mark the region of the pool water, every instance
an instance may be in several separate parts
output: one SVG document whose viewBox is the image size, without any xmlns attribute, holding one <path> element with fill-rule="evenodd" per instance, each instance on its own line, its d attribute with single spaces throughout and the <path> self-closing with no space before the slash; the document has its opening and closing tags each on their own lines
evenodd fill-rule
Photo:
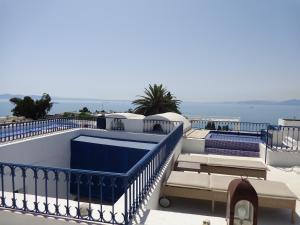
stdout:
<svg viewBox="0 0 300 225">
<path fill-rule="evenodd" d="M 261 141 L 261 140 L 260 136 L 253 135 L 241 134 L 232 134 L 224 133 L 226 134 L 220 133 L 211 133 L 208 138 L 210 139 L 219 140 L 233 141 L 242 142 L 247 142 L 260 143 Z"/>
<path fill-rule="evenodd" d="M 224 132 L 226 133 L 217 132 L 213 132 L 208 135 L 205 140 L 205 152 L 209 154 L 213 154 L 230 155 L 240 156 L 259 157 L 260 148 L 259 145 L 262 142 L 260 136 L 251 134 L 243 133 L 238 134 L 236 133 L 232 133 Z"/>
</svg>

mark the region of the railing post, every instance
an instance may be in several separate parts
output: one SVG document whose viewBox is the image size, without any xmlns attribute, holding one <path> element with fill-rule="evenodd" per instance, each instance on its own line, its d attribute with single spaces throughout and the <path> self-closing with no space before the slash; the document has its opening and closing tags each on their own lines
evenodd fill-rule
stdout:
<svg viewBox="0 0 300 225">
<path fill-rule="evenodd" d="M 267 162 L 267 158 L 268 146 L 268 142 L 269 136 L 268 138 L 269 134 L 269 127 L 267 128 L 266 139 L 266 143 L 265 156 L 265 164 Z"/>
<path fill-rule="evenodd" d="M 1 206 L 4 207 L 5 207 L 6 204 L 5 203 L 4 187 L 4 165 L 2 164 L 0 165 L 1 181 Z"/>
<path fill-rule="evenodd" d="M 124 224 L 127 225 L 129 224 L 128 213 L 128 177 L 124 177 L 126 178 L 123 178 L 124 186 Z"/>
</svg>

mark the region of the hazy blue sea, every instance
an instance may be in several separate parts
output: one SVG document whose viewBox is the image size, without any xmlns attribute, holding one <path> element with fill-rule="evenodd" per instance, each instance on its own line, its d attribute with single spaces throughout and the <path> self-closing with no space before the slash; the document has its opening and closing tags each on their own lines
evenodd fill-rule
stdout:
<svg viewBox="0 0 300 225">
<path fill-rule="evenodd" d="M 278 118 L 300 118 L 300 106 L 288 105 L 258 105 L 219 103 L 210 103 L 188 102 L 183 102 L 181 105 L 181 112 L 186 115 L 217 116 L 223 116 L 240 117 L 241 121 L 258 122 L 268 122 L 273 124 L 277 124 Z M 87 102 L 57 101 L 54 105 L 51 111 L 52 114 L 57 113 L 68 111 L 77 111 L 84 106 L 88 107 L 92 111 L 105 109 L 107 111 L 111 110 L 121 112 L 123 112 L 133 107 L 129 101 L 92 101 Z M 13 105 L 6 100 L 0 100 L 0 116 L 10 115 Z"/>
</svg>

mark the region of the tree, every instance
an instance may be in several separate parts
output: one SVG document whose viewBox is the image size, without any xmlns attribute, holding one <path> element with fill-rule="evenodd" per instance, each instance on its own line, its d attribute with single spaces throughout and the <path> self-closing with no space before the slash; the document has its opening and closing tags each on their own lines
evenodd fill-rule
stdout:
<svg viewBox="0 0 300 225">
<path fill-rule="evenodd" d="M 124 112 L 126 113 L 134 113 L 134 110 L 131 108 L 130 108 L 126 111 Z"/>
<path fill-rule="evenodd" d="M 78 111 L 81 113 L 91 113 L 87 107 L 83 107 L 83 108 Z"/>
<path fill-rule="evenodd" d="M 92 118 L 91 112 L 90 111 L 87 107 L 84 107 L 78 111 L 80 112 L 78 116 L 79 116 L 80 119 L 88 119 Z"/>
<path fill-rule="evenodd" d="M 208 121 L 206 126 L 205 129 L 208 130 L 216 130 L 216 127 L 214 122 L 210 121 Z"/>
<path fill-rule="evenodd" d="M 44 93 L 41 98 L 40 100 L 36 100 L 35 102 L 36 108 L 36 117 L 37 119 L 41 118 L 45 118 L 45 117 L 50 111 L 53 105 L 52 101 L 51 103 L 51 98 L 49 94 Z"/>
<path fill-rule="evenodd" d="M 22 116 L 36 120 L 37 119 L 43 118 L 48 114 L 54 104 L 51 102 L 51 98 L 48 94 L 44 93 L 41 98 L 42 99 L 36 100 L 35 101 L 29 96 L 25 96 L 23 99 L 19 98 L 12 98 L 11 97 L 10 102 L 14 104 L 15 106 L 12 110 L 14 116 Z"/>
<path fill-rule="evenodd" d="M 142 114 L 146 116 L 160 113 L 171 112 L 175 112 L 180 114 L 179 107 L 181 101 L 179 100 L 170 92 L 161 84 L 160 85 L 154 84 L 153 86 L 149 84 L 149 89 L 145 88 L 145 92 L 144 90 L 145 95 L 143 96 L 138 96 L 140 97 L 131 103 L 137 107 L 134 110 L 135 113 Z"/>
</svg>

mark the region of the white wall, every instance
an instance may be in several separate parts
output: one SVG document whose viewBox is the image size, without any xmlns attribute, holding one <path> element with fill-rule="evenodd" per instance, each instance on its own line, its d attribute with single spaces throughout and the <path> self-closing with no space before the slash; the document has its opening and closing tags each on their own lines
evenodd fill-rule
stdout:
<svg viewBox="0 0 300 225">
<path fill-rule="evenodd" d="M 128 119 L 124 121 L 124 123 L 125 131 L 130 132 L 135 132 L 142 133 L 143 131 L 143 120 L 141 119 Z"/>
<path fill-rule="evenodd" d="M 147 133 L 140 133 L 121 131 L 115 131 L 96 129 L 82 129 L 80 132 L 81 135 L 86 135 L 100 137 L 114 138 L 118 139 L 133 140 L 151 142 L 158 142 L 164 138 L 166 136 L 164 135 L 153 134 Z"/>
<path fill-rule="evenodd" d="M 70 140 L 80 134 L 80 129 L 75 129 L 56 133 L 34 137 L 1 145 L 0 146 L 0 158 L 1 162 L 30 165 L 33 166 L 45 166 L 63 168 L 70 168 Z M 33 171 L 28 169 L 26 172 L 26 193 L 33 194 L 35 190 L 34 186 Z M 11 171 L 8 167 L 5 167 L 5 172 L 4 181 L 5 191 L 12 191 L 12 184 L 10 175 Z M 37 185 L 39 195 L 44 195 L 45 191 L 45 183 L 43 179 L 40 179 L 45 175 L 41 169 L 38 173 L 39 178 Z M 55 196 L 55 190 L 54 173 L 49 173 L 48 190 L 48 196 Z M 15 190 L 23 191 L 23 186 L 21 174 L 21 170 L 17 167 L 16 171 L 15 184 Z M 60 197 L 64 198 L 67 187 L 64 181 L 64 174 L 60 174 L 60 182 L 58 182 L 58 187 L 60 191 Z"/>
<path fill-rule="evenodd" d="M 184 137 L 182 141 L 182 152 L 185 153 L 204 153 L 205 149 L 205 139 L 200 139 L 190 138 Z"/>
<path fill-rule="evenodd" d="M 287 167 L 300 166 L 300 151 L 296 152 L 297 151 L 292 152 L 294 151 L 287 152 L 289 151 L 274 151 L 269 148 L 267 150 L 267 155 L 266 164 L 277 167 Z M 265 161 L 266 147 L 266 145 L 262 143 L 260 145 L 260 157 L 261 157 L 263 161 Z"/>
<path fill-rule="evenodd" d="M 124 125 L 124 131 L 130 132 L 134 132 L 141 133 L 143 132 L 143 119 L 120 119 L 121 121 Z M 106 117 L 106 129 L 108 130 L 112 130 L 112 121 L 115 119 L 119 119 L 117 118 L 112 118 L 108 117 L 107 119 Z"/>
<path fill-rule="evenodd" d="M 69 168 L 70 158 L 70 140 L 80 134 L 79 128 L 74 130 L 70 130 L 57 133 L 34 137 L 17 141 L 12 142 L 5 144 L 0 145 L 0 156 L 1 162 L 16 163 L 32 165 L 45 166 L 50 166 L 64 168 Z"/>
<path fill-rule="evenodd" d="M 287 126 L 300 126 L 300 120 L 293 120 L 291 119 L 287 120 L 283 119 L 279 119 L 278 121 L 278 125 Z"/>
<path fill-rule="evenodd" d="M 300 152 L 287 152 L 281 151 L 283 152 L 277 151 L 273 151 L 269 149 L 268 148 L 267 157 L 267 164 L 273 166 L 283 167 L 287 167 L 300 166 Z"/>
<path fill-rule="evenodd" d="M 264 143 L 260 143 L 259 145 L 260 155 L 259 153 L 260 157 L 260 159 L 261 157 L 264 162 L 265 160 L 266 146 Z"/>
</svg>

